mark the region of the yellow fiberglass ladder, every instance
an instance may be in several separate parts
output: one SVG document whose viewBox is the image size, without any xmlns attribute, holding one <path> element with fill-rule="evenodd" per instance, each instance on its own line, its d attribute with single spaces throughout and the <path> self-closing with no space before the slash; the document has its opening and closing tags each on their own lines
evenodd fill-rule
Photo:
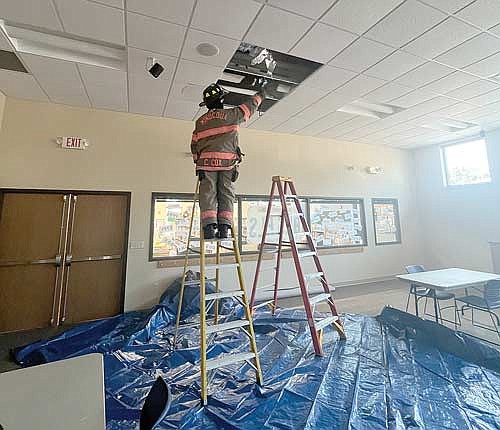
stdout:
<svg viewBox="0 0 500 430">
<path fill-rule="evenodd" d="M 174 348 L 176 347 L 180 330 L 187 327 L 193 327 L 193 324 L 181 324 L 181 313 L 185 287 L 191 285 L 200 285 L 200 323 L 195 325 L 200 327 L 200 338 L 201 358 L 200 362 L 201 378 L 201 394 L 202 404 L 206 406 L 208 399 L 208 372 L 214 370 L 240 362 L 246 362 L 255 370 L 257 384 L 262 385 L 263 381 L 257 349 L 252 320 L 252 315 L 246 294 L 240 254 L 237 237 L 233 226 L 231 226 L 231 237 L 226 239 L 204 239 L 203 230 L 200 224 L 200 238 L 193 238 L 193 224 L 195 216 L 196 205 L 199 198 L 199 180 L 196 186 L 192 209 L 185 259 L 178 304 L 174 342 Z M 241 330 L 249 339 L 249 349 L 245 352 L 223 354 L 213 358 L 207 359 L 207 347 L 219 332 Z M 219 300 L 232 298 L 244 307 L 244 317 L 236 320 L 231 314 L 219 319 Z M 233 290 L 220 290 L 220 270 L 236 269 L 239 283 L 239 289 Z M 232 251 L 234 263 L 221 263 L 221 249 Z M 200 280 L 191 280 L 187 279 L 188 270 L 199 268 Z M 189 258 L 192 253 L 199 254 L 199 266 L 189 266 Z M 216 244 L 215 254 L 206 255 L 206 247 L 209 243 Z M 207 282 L 213 282 L 215 286 L 215 293 L 206 293 L 205 287 Z M 214 317 L 212 325 L 207 323 L 207 313 L 212 306 L 214 311 Z M 199 248 L 193 247 L 193 242 L 199 242 Z M 212 263 L 207 264 L 207 259 L 216 260 Z M 228 242 L 231 246 L 225 246 Z M 219 322 L 222 318 L 224 322 Z"/>
</svg>

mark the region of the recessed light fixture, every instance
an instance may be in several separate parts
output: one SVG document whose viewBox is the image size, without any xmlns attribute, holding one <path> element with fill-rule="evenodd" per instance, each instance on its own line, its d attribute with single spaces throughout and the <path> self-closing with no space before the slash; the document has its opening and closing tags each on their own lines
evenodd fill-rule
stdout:
<svg viewBox="0 0 500 430">
<path fill-rule="evenodd" d="M 210 57 L 218 55 L 220 51 L 218 47 L 217 46 L 210 43 L 200 43 L 196 48 L 197 52 L 201 55 L 206 57 Z"/>
<path fill-rule="evenodd" d="M 378 104 L 370 102 L 365 100 L 360 99 L 352 102 L 338 109 L 338 111 L 355 115 L 362 116 L 379 119 L 385 118 L 399 112 L 403 111 L 404 109 L 398 106 L 391 105 L 385 104 Z"/>
</svg>

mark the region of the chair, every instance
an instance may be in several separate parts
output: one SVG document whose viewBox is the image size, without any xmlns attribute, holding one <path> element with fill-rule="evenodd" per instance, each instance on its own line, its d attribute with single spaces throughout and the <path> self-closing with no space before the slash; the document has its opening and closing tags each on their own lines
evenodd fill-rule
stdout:
<svg viewBox="0 0 500 430">
<path fill-rule="evenodd" d="M 169 387 L 160 375 L 156 380 L 147 396 L 143 407 L 141 411 L 140 420 L 140 430 L 154 430 L 157 425 L 164 419 L 170 407 L 172 400 L 171 392 Z"/>
<path fill-rule="evenodd" d="M 492 281 L 489 281 L 485 286 L 483 290 L 483 296 L 473 295 L 469 295 L 466 288 L 466 296 L 457 298 L 456 301 L 463 303 L 461 310 L 462 315 L 464 315 L 464 309 L 471 309 L 472 313 L 472 324 L 475 326 L 496 332 L 500 338 L 500 333 L 499 329 L 500 325 L 500 321 L 498 315 L 493 311 L 496 309 L 500 309 L 500 280 L 496 280 Z M 491 327 L 475 323 L 474 318 L 474 309 L 488 313 L 493 323 L 494 331 Z"/>
<path fill-rule="evenodd" d="M 461 324 L 456 303 L 454 294 L 440 291 L 434 291 L 431 289 L 419 286 L 415 284 L 411 284 L 407 300 L 406 311 L 407 313 L 411 296 L 413 295 L 415 300 L 415 312 L 416 316 L 419 316 L 418 305 L 418 301 L 425 298 L 424 315 L 433 316 L 430 314 L 426 313 L 427 301 L 429 298 L 434 299 L 434 294 L 435 294 L 440 322 L 446 321 L 452 323 L 456 326 Z M 425 268 L 421 265 L 411 265 L 405 267 L 406 272 L 409 274 L 424 272 Z M 452 307 L 454 308 L 454 321 L 443 319 L 441 311 Z M 443 307 L 440 306 L 440 302 L 445 300 L 454 300 L 454 305 Z M 456 320 L 458 315 L 458 321 Z"/>
</svg>

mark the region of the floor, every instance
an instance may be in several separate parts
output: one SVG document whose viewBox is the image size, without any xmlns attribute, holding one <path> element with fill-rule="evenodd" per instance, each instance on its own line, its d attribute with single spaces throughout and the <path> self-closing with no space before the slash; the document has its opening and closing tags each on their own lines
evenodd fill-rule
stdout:
<svg viewBox="0 0 500 430">
<path fill-rule="evenodd" d="M 340 312 L 370 315 L 378 315 L 386 305 L 405 310 L 408 292 L 406 285 L 396 280 L 354 286 L 337 288 L 334 294 L 337 306 Z M 10 349 L 44 338 L 52 337 L 64 331 L 67 328 L 51 328 L 0 335 L 0 372 L 12 370 L 19 367 L 10 359 Z M 497 334 L 481 328 L 474 327 L 468 319 L 470 315 L 470 310 L 463 319 L 460 330 L 494 343 L 500 347 L 500 340 Z M 282 307 L 293 308 L 302 306 L 302 302 L 300 297 L 279 300 L 278 305 Z M 491 325 L 491 321 L 488 316 L 478 313 L 474 315 L 479 322 Z M 443 311 L 443 317 L 453 319 L 453 312 L 450 309 Z M 326 305 L 318 306 L 317 310 L 322 311 L 327 310 Z M 410 302 L 409 312 L 414 312 L 414 303 Z M 422 299 L 420 309 L 420 316 L 422 316 L 424 304 Z M 429 301 L 428 312 L 432 312 L 432 303 Z M 444 323 L 452 328 L 454 324 Z M 433 316 L 426 316 L 427 319 L 433 319 Z"/>
</svg>

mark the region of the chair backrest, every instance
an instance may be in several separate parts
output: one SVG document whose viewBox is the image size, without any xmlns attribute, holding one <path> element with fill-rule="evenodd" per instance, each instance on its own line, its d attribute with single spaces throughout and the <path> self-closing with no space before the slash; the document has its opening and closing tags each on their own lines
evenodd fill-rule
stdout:
<svg viewBox="0 0 500 430">
<path fill-rule="evenodd" d="M 494 280 L 490 281 L 485 285 L 483 295 L 484 293 L 484 298 L 487 304 L 491 308 L 500 308 L 500 280 Z"/>
<path fill-rule="evenodd" d="M 166 416 L 171 405 L 172 397 L 169 387 L 160 375 L 153 385 L 146 399 L 143 407 L 141 411 L 140 422 L 140 430 L 153 430 Z"/>
<path fill-rule="evenodd" d="M 409 274 L 424 272 L 425 272 L 425 268 L 421 265 L 411 265 L 405 267 L 406 272 Z"/>
</svg>

